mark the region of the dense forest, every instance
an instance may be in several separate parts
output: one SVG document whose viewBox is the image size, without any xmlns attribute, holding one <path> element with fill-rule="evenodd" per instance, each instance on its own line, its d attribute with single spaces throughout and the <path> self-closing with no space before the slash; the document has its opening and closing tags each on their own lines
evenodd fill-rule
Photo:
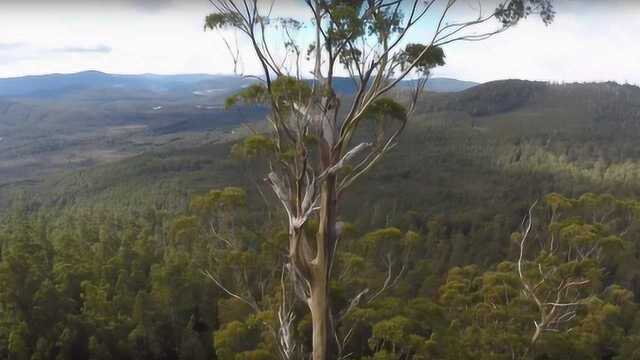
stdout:
<svg viewBox="0 0 640 360">
<path fill-rule="evenodd" d="M 336 281 L 332 285 L 332 298 L 341 339 L 340 352 L 361 359 L 505 359 L 533 357 L 539 359 L 635 359 L 640 355 L 640 313 L 636 302 L 640 288 L 638 202 L 605 195 L 586 194 L 575 200 L 551 193 L 534 210 L 532 231 L 524 257 L 524 278 L 518 277 L 517 264 L 521 233 L 509 233 L 517 218 L 498 213 L 490 220 L 442 215 L 414 220 L 411 226 L 362 229 L 345 222 L 340 255 L 335 266 Z M 304 347 L 309 347 L 310 318 L 301 308 L 281 297 L 281 269 L 274 265 L 282 262 L 287 235 L 277 223 L 257 223 L 247 210 L 245 191 L 230 187 L 193 197 L 186 211 L 173 213 L 152 207 L 119 211 L 98 206 L 91 208 L 72 207 L 62 212 L 14 210 L 3 220 L 1 241 L 0 294 L 2 309 L 0 348 L 3 358 L 20 359 L 149 359 L 276 359 L 275 329 L 278 316 L 289 316 L 292 335 Z M 524 282 L 545 284 L 535 290 L 547 302 L 564 283 L 580 279 L 580 286 L 562 291 L 561 298 L 576 301 L 571 310 L 552 320 L 535 344 L 531 342 L 541 310 L 524 290 Z M 222 291 L 211 279 L 220 279 L 238 298 Z"/>
<path fill-rule="evenodd" d="M 339 341 L 331 342 L 337 353 L 357 359 L 640 359 L 640 242 L 640 208 L 637 177 L 638 88 L 611 84 L 556 85 L 509 81 L 452 94 L 430 94 L 396 150 L 350 195 L 345 203 L 339 256 L 332 271 L 331 299 Z M 278 323 L 286 317 L 299 352 L 308 351 L 310 345 L 310 318 L 303 305 L 282 294 L 282 279 L 287 239 L 285 220 L 262 182 L 270 140 L 260 134 L 235 142 L 183 150 L 152 153 L 111 165 L 64 175 L 40 193 L 14 193 L 10 208 L 3 215 L 0 243 L 0 357 L 14 359 L 273 359 L 278 358 Z M 558 301 L 573 305 L 558 309 L 549 317 L 553 305 L 539 307 L 536 298 L 548 304 Z M 532 342 L 543 315 L 547 322 L 540 336 Z M 478 104 L 466 109 L 470 97 L 487 109 L 478 114 Z M 527 238 L 523 236 L 529 218 L 533 222 Z M 572 281 L 581 285 L 557 291 Z M 306 224 L 310 234 L 317 223 Z"/>
<path fill-rule="evenodd" d="M 18 136 L 7 142 L 6 180 L 0 187 L 0 358 L 32 360 L 90 359 L 357 360 L 485 359 L 489 360 L 640 359 L 640 149 L 640 87 L 610 83 L 559 84 L 513 80 L 471 84 L 446 93 L 427 91 L 432 70 L 447 64 L 450 45 L 487 40 L 533 18 L 545 26 L 554 23 L 556 9 L 553 0 L 502 0 L 491 10 L 453 8 L 457 0 L 309 0 L 297 5 L 253 0 L 210 0 L 211 11 L 200 28 L 221 37 L 237 75 L 244 75 L 247 56 L 260 70 L 249 76 L 114 76 L 97 72 L 11 80 L 19 100 L 4 101 L 0 109 L 9 119 L 3 129 Z M 30 129 L 39 123 L 48 125 L 36 132 Z"/>
</svg>

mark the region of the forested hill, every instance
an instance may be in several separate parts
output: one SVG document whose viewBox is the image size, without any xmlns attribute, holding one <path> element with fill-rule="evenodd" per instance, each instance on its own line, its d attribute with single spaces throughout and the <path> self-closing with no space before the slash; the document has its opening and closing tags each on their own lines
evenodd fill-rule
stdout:
<svg viewBox="0 0 640 360">
<path fill-rule="evenodd" d="M 511 80 L 486 83 L 454 94 L 427 93 L 396 148 L 345 199 L 330 298 L 340 336 L 351 336 L 342 349 L 357 359 L 441 359 L 445 360 L 510 359 L 599 359 L 614 360 L 639 359 L 640 338 L 640 87 L 610 83 L 558 84 Z M 275 359 L 277 343 L 273 336 L 280 315 L 282 272 L 288 238 L 281 210 L 264 181 L 267 154 L 258 150 L 269 140 L 257 133 L 246 138 L 197 144 L 169 142 L 139 155 L 78 170 L 70 170 L 35 181 L 0 187 L 6 209 L 0 222 L 0 358 L 63 359 Z M 563 321 L 551 324 L 535 346 L 531 341 L 541 311 L 524 290 L 522 279 L 529 281 Z M 311 345 L 311 321 L 304 304 L 290 306 L 292 337 L 307 350 Z M 522 224 L 530 208 L 533 223 L 526 247 Z M 211 277 L 250 300 L 244 302 L 219 289 Z M 519 275 L 517 261 L 523 255 L 524 271 Z M 570 305 L 557 306 L 550 302 L 557 298 Z M 260 121 L 248 125 L 260 134 Z"/>
<path fill-rule="evenodd" d="M 418 112 L 395 151 L 376 169 L 375 176 L 360 186 L 362 193 L 353 197 L 383 204 L 395 198 L 399 212 L 408 210 L 429 211 L 454 207 L 476 208 L 487 201 L 503 201 L 511 205 L 514 196 L 528 202 L 536 195 L 556 190 L 578 195 L 581 191 L 597 190 L 634 195 L 640 184 L 636 168 L 640 163 L 640 149 L 635 145 L 640 136 L 640 87 L 610 83 L 578 84 L 553 84 L 515 80 L 506 80 L 484 84 L 461 92 L 441 94 L 429 93 L 420 104 Z M 118 162 L 52 177 L 34 187 L 45 203 L 70 203 L 97 200 L 124 204 L 141 192 L 151 196 L 156 188 L 147 185 L 157 184 L 159 197 L 192 193 L 223 185 L 247 185 L 248 178 L 239 175 L 246 171 L 247 165 L 233 160 L 229 155 L 232 142 L 191 147 L 166 147 Z M 376 185 L 377 197 L 364 196 Z M 514 187 L 527 189 L 525 193 L 513 194 Z M 253 178 L 261 175 L 251 171 Z M 477 180 L 469 183 L 469 176 Z"/>
<path fill-rule="evenodd" d="M 547 194 L 554 192 L 576 197 L 589 192 L 636 198 L 640 193 L 640 88 L 612 83 L 576 84 L 553 84 L 514 80 L 487 83 L 459 93 L 427 95 L 397 147 L 376 167 L 371 176 L 355 187 L 348 197 L 344 208 L 346 219 L 366 229 L 385 225 L 422 226 L 425 219 L 441 215 L 466 231 L 493 219 L 504 219 L 501 230 L 505 235 L 516 229 L 528 205 Z M 139 209 L 148 206 L 173 210 L 183 209 L 192 195 L 227 186 L 238 186 L 246 189 L 253 200 L 250 204 L 259 218 L 263 209 L 263 199 L 256 190 L 258 185 L 269 201 L 274 200 L 262 180 L 267 171 L 263 160 L 257 159 L 248 162 L 234 159 L 232 149 L 237 142 L 218 142 L 192 147 L 167 145 L 134 157 L 78 171 L 65 172 L 34 183 L 8 185 L 0 189 L 3 199 L 30 199 L 31 205 L 57 208 L 102 206 Z M 480 251 L 465 252 L 465 263 L 492 263 L 502 251 L 498 242 L 484 245 Z"/>
<path fill-rule="evenodd" d="M 625 111 L 630 114 L 630 122 L 634 119 L 632 115 L 637 109 L 640 96 L 640 88 L 632 85 L 621 85 L 612 82 L 602 83 L 588 83 L 552 84 L 544 82 L 540 82 L 517 80 L 501 80 L 482 84 L 461 92 L 445 94 L 430 94 L 429 98 L 420 104 L 422 112 L 455 111 L 464 112 L 476 118 L 512 111 L 516 111 L 527 106 L 539 109 L 561 105 L 570 108 L 579 108 L 586 105 L 590 110 L 602 113 L 604 122 L 611 121 L 615 123 Z M 586 125 L 593 118 L 589 117 L 582 124 Z M 616 112 L 615 118 L 610 117 Z M 561 123 L 557 125 L 562 127 Z"/>
<path fill-rule="evenodd" d="M 78 170 L 127 158 L 160 148 L 168 144 L 173 147 L 192 147 L 211 142 L 224 142 L 246 131 L 247 127 L 240 125 L 255 123 L 265 117 L 266 110 L 258 106 L 241 106 L 225 112 L 224 101 L 228 96 L 256 82 L 253 78 L 229 75 L 188 74 L 180 75 L 157 75 L 153 74 L 131 75 L 111 74 L 94 71 L 86 71 L 72 74 L 54 74 L 0 79 L 0 187 L 21 183 L 37 181 L 63 170 Z M 476 83 L 434 77 L 428 85 L 429 91 L 458 91 L 472 87 Z M 346 78 L 335 78 L 336 89 L 342 94 L 351 94 L 354 89 L 353 80 Z"/>
</svg>

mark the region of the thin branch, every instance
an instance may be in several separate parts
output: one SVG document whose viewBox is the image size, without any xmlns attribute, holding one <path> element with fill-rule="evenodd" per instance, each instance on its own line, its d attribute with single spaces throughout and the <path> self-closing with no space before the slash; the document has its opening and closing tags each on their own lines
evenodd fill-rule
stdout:
<svg viewBox="0 0 640 360">
<path fill-rule="evenodd" d="M 217 287 L 218 287 L 230 296 L 246 304 L 251 307 L 254 311 L 259 312 L 260 310 L 258 306 L 255 302 L 251 301 L 244 297 L 231 291 L 227 288 L 219 281 L 207 270 L 201 270 L 202 274 L 214 282 Z"/>
</svg>

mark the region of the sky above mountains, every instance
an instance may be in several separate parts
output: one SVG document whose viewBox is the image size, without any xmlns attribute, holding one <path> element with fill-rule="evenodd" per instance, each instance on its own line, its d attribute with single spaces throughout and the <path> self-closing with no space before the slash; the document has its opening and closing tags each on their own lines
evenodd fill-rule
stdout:
<svg viewBox="0 0 640 360">
<path fill-rule="evenodd" d="M 203 18 L 213 9 L 207 0 L 114 0 L 101 2 L 88 0 L 2 0 L 0 9 L 0 77 L 7 77 L 58 72 L 65 73 L 93 69 L 114 73 L 230 73 L 233 69 L 232 62 L 218 34 L 203 31 Z M 474 43 L 458 43 L 446 48 L 447 65 L 437 70 L 434 76 L 451 77 L 480 82 L 508 78 L 557 81 L 601 81 L 610 80 L 640 84 L 640 48 L 636 45 L 640 27 L 640 0 L 556 0 L 557 18 L 549 27 L 533 17 L 517 27 L 486 41 Z M 302 1 L 275 1 L 289 16 L 302 13 Z M 458 14 L 474 14 L 480 3 L 476 0 L 459 0 Z M 250 73 L 259 71 L 248 50 L 243 71 Z M 418 30 L 412 39 L 419 41 L 427 27 Z M 480 0 L 488 9 L 490 1 Z"/>
</svg>

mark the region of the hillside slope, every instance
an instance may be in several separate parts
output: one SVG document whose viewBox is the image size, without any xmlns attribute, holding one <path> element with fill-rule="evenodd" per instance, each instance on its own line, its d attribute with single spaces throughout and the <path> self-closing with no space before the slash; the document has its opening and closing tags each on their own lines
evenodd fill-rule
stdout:
<svg viewBox="0 0 640 360">
<path fill-rule="evenodd" d="M 128 158 L 166 145 L 195 146 L 213 141 L 226 141 L 245 130 L 245 125 L 254 123 L 264 118 L 266 110 L 258 107 L 240 107 L 230 111 L 223 110 L 224 99 L 256 80 L 239 76 L 198 74 L 176 75 L 121 75 L 90 71 L 72 74 L 57 74 L 0 79 L 0 186 L 21 182 L 38 180 L 60 171 L 83 169 L 96 165 Z M 431 80 L 429 88 L 433 91 L 450 91 L 463 89 L 476 84 L 452 79 L 436 79 Z M 350 78 L 336 79 L 336 86 L 344 95 L 353 92 L 354 84 Z"/>
<path fill-rule="evenodd" d="M 376 168 L 371 177 L 357 187 L 349 199 L 357 200 L 358 209 L 364 205 L 372 211 L 358 220 L 379 224 L 402 220 L 409 209 L 424 214 L 457 211 L 483 211 L 500 206 L 501 211 L 516 211 L 543 194 L 554 191 L 576 196 L 587 191 L 607 191 L 622 195 L 640 195 L 640 149 L 636 146 L 640 136 L 640 88 L 610 84 L 587 84 L 553 85 L 512 80 L 490 83 L 455 94 L 431 94 L 425 98 L 418 116 L 412 121 L 399 146 Z M 87 203 L 104 203 L 135 206 L 145 199 L 163 202 L 168 198 L 184 198 L 190 193 L 228 185 L 254 187 L 253 181 L 260 178 L 261 173 L 233 160 L 228 156 L 231 143 L 210 144 L 201 146 L 177 148 L 169 146 L 115 163 L 52 177 L 32 187 L 43 202 L 52 204 Z M 356 214 L 354 200 L 347 204 L 348 213 Z M 10 185 L 4 194 L 12 193 Z"/>
</svg>

